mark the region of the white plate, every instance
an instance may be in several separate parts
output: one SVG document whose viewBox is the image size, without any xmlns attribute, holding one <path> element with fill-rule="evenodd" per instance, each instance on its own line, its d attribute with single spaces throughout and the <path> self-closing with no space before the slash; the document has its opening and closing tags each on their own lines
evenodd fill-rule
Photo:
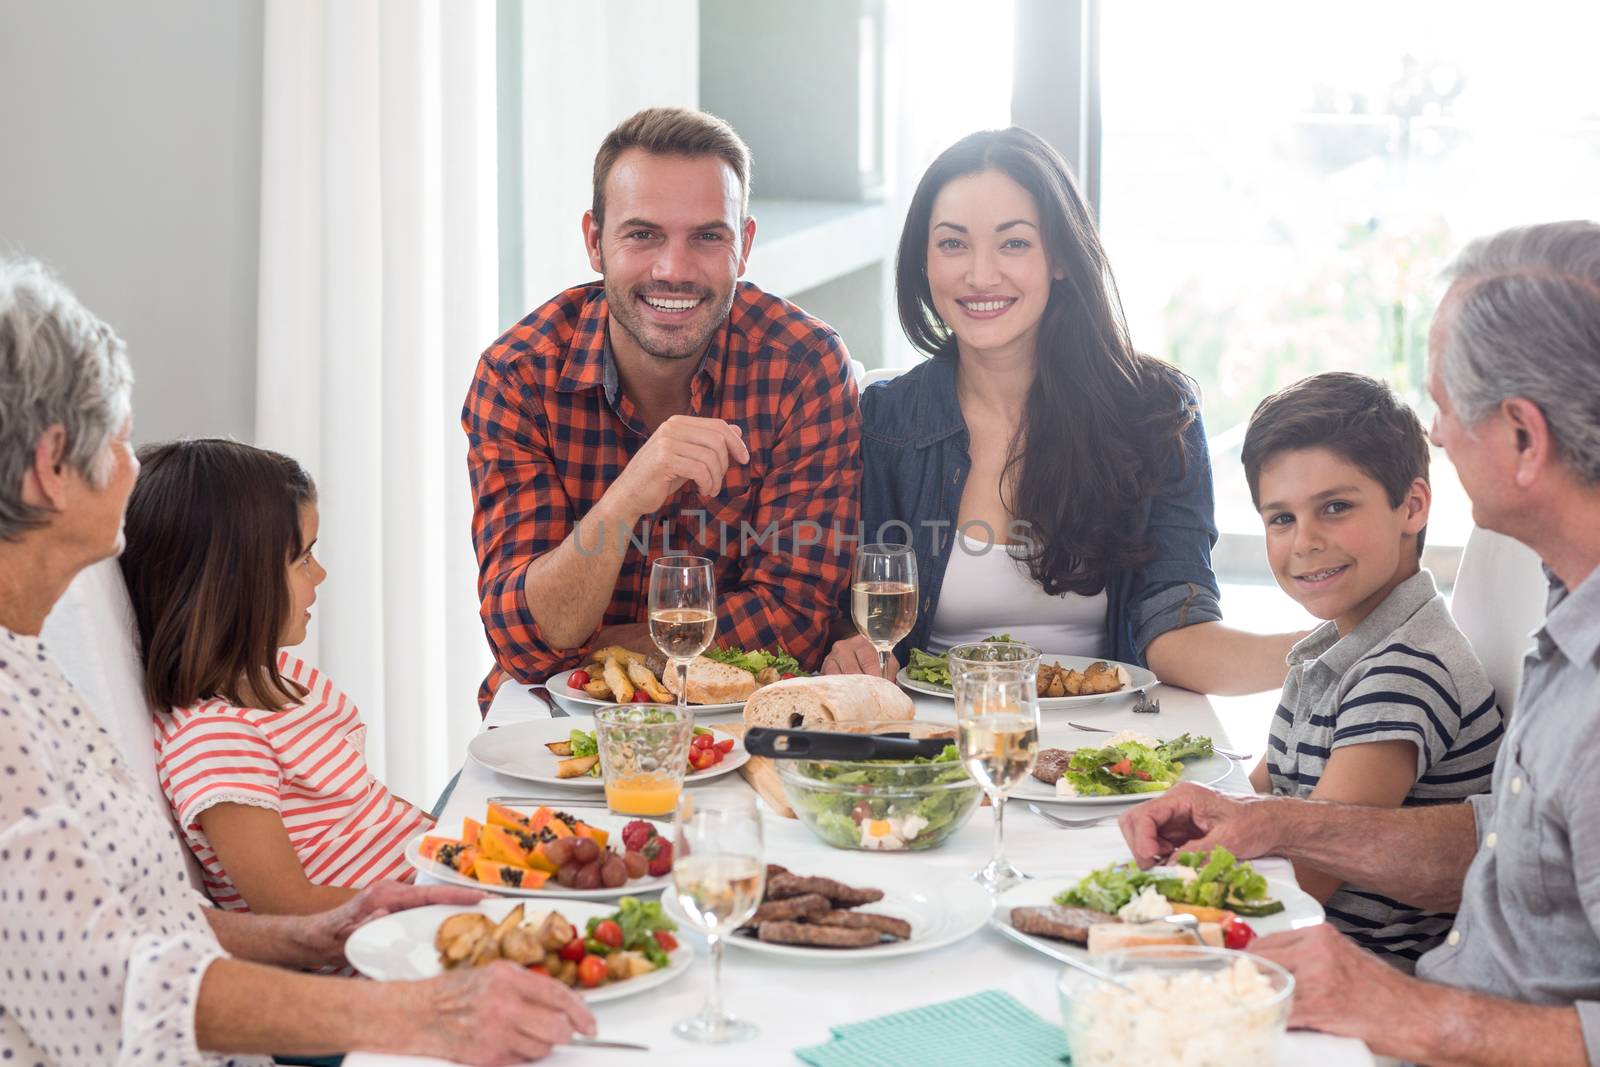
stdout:
<svg viewBox="0 0 1600 1067">
<path fill-rule="evenodd" d="M 419 835 L 407 842 L 404 852 L 405 859 L 420 873 L 450 884 L 459 885 L 509 897 L 554 898 L 601 900 L 627 895 L 640 896 L 662 889 L 671 882 L 670 876 L 648 877 L 629 880 L 619 887 L 583 890 L 558 886 L 553 877 L 540 889 L 529 889 L 484 883 L 463 875 L 452 868 L 422 857 L 418 851 L 424 835 Z M 633 819 L 583 812 L 579 813 L 581 820 L 598 829 L 607 830 L 611 840 L 619 840 L 622 828 Z"/>
<path fill-rule="evenodd" d="M 1009 799 L 1020 802 L 1105 806 L 1135 804 L 1160 796 L 1161 792 L 1152 792 L 1095 796 L 1059 796 L 1053 785 L 1049 785 L 1030 775 L 1007 795 Z M 1184 760 L 1179 781 L 1190 781 L 1207 786 L 1215 786 L 1227 778 L 1232 771 L 1232 761 L 1225 757 L 1214 755 L 1207 758 Z M 1059 745 L 1042 747 L 1065 747 Z"/>
<path fill-rule="evenodd" d="M 1023 933 L 1011 925 L 1010 916 L 1012 907 L 1050 905 L 1055 895 L 1076 885 L 1090 871 L 1086 870 L 1078 874 L 1030 879 L 1000 895 L 996 902 L 992 925 L 1001 934 L 1047 955 L 1064 951 L 1088 957 L 1087 949 L 1067 942 Z M 1284 903 L 1285 909 L 1273 915 L 1261 917 L 1239 916 L 1260 936 L 1318 925 L 1324 921 L 1324 910 L 1318 901 L 1299 888 L 1293 881 L 1268 876 L 1268 894 Z"/>
<path fill-rule="evenodd" d="M 908 921 L 913 929 L 909 940 L 886 942 L 873 947 L 843 948 L 785 945 L 764 942 L 743 933 L 726 938 L 726 943 L 737 948 L 780 957 L 843 962 L 904 956 L 929 951 L 960 941 L 982 928 L 994 914 L 994 897 L 975 883 L 962 878 L 926 891 L 886 888 L 883 900 L 851 910 L 888 915 Z M 661 896 L 665 912 L 686 929 L 692 929 L 672 893 Z"/>
<path fill-rule="evenodd" d="M 545 747 L 547 742 L 568 740 L 572 729 L 594 732 L 593 719 L 580 717 L 561 717 L 528 721 L 481 732 L 469 742 L 468 755 L 482 765 L 499 773 L 539 783 L 584 790 L 603 790 L 603 779 L 599 777 L 560 778 L 555 775 L 560 759 Z M 717 765 L 686 775 L 686 783 L 695 784 L 733 771 L 748 761 L 749 756 L 740 739 L 718 732 L 716 740 L 731 739 L 735 744 Z"/>
<path fill-rule="evenodd" d="M 353 967 L 367 977 L 382 981 L 420 980 L 436 976 L 444 971 L 433 943 L 436 930 L 445 919 L 456 914 L 479 910 L 497 922 L 519 902 L 503 898 L 490 898 L 473 907 L 442 905 L 425 906 L 387 915 L 357 928 L 346 941 L 345 954 Z M 608 983 L 591 990 L 575 990 L 587 1003 L 598 1003 L 635 995 L 669 982 L 687 970 L 693 962 L 693 951 L 680 943 L 679 948 L 668 954 L 668 967 L 624 982 Z M 550 910 L 557 911 L 581 930 L 590 917 L 610 915 L 617 910 L 613 905 L 568 900 L 551 903 Z"/>
<path fill-rule="evenodd" d="M 1131 664 L 1091 657 L 1063 655 L 1042 655 L 1040 665 L 1058 665 L 1070 669 L 1080 670 L 1096 662 L 1103 662 L 1124 668 L 1130 678 L 1130 684 L 1113 693 L 1092 695 L 1042 698 L 1038 701 L 1040 710 L 1078 709 L 1110 699 L 1128 696 L 1138 689 L 1155 687 L 1160 680 L 1148 669 Z M 895 680 L 904 688 L 920 694 L 953 699 L 953 690 L 910 678 L 907 668 L 902 667 Z"/>
<path fill-rule="evenodd" d="M 575 707 L 592 712 L 595 708 L 619 706 L 615 701 L 596 699 L 579 689 L 572 688 L 566 681 L 572 672 L 570 670 L 546 679 L 545 688 L 564 706 Z M 725 716 L 743 711 L 744 702 L 715 704 L 689 704 L 697 719 L 715 716 Z"/>
</svg>

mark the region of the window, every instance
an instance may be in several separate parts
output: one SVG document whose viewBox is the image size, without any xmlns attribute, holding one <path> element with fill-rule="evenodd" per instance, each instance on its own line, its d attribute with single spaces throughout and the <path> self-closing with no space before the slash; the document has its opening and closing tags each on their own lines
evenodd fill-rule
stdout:
<svg viewBox="0 0 1600 1067">
<path fill-rule="evenodd" d="M 1356 370 L 1385 378 L 1429 420 L 1433 414 L 1424 389 L 1427 328 L 1439 295 L 1438 272 L 1469 239 L 1510 225 L 1594 215 L 1600 176 L 1600 92 L 1592 46 L 1600 37 L 1600 7 L 1534 0 L 1516 7 L 1353 0 L 1333 7 L 1252 2 L 1218 6 L 1165 1 L 1103 5 L 1100 26 L 1102 227 L 1137 346 L 1175 361 L 1200 381 L 1216 465 L 1219 526 L 1225 534 L 1261 534 L 1237 459 L 1246 421 L 1260 397 L 1306 375 L 1329 369 Z M 1470 529 L 1470 507 L 1441 452 L 1435 456 L 1429 547 L 1460 545 Z"/>
</svg>

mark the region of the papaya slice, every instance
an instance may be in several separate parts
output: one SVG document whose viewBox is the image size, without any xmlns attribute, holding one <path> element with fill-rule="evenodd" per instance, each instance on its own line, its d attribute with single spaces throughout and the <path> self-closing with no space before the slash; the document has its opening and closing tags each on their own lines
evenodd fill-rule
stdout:
<svg viewBox="0 0 1600 1067">
<path fill-rule="evenodd" d="M 578 836 L 587 837 L 596 842 L 602 849 L 606 848 L 609 837 L 608 832 L 580 821 L 574 827 L 575 832 Z"/>
<path fill-rule="evenodd" d="M 424 836 L 418 848 L 419 853 L 424 859 L 435 860 L 441 849 L 447 846 L 454 846 L 458 849 L 464 844 L 460 841 L 440 836 Z"/>
<path fill-rule="evenodd" d="M 468 877 L 473 877 L 476 862 L 481 856 L 479 850 L 472 846 L 463 845 L 456 854 L 452 865 L 457 872 Z"/>
<path fill-rule="evenodd" d="M 478 881 L 488 885 L 530 889 L 536 889 L 542 887 L 549 877 L 547 873 L 479 858 L 474 865 L 474 876 Z"/>
<path fill-rule="evenodd" d="M 530 820 L 509 807 L 496 804 L 489 804 L 487 811 L 487 821 L 488 825 L 494 825 L 524 829 L 530 829 Z"/>
<path fill-rule="evenodd" d="M 483 824 L 467 816 L 463 820 L 462 843 L 471 846 L 476 845 L 477 840 Z"/>
<path fill-rule="evenodd" d="M 522 867 L 528 867 L 528 848 L 524 847 L 518 837 L 504 827 L 496 825 L 484 826 L 480 833 L 477 846 L 478 850 L 485 859 L 499 863 Z"/>
<path fill-rule="evenodd" d="M 547 806 L 540 806 L 528 819 L 528 828 L 536 832 L 541 831 L 554 821 L 557 814 L 555 810 Z"/>
</svg>

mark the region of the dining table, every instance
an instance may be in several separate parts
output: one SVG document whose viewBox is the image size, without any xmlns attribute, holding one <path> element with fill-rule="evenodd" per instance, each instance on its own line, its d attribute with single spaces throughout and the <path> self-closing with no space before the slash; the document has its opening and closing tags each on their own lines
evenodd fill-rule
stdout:
<svg viewBox="0 0 1600 1067">
<path fill-rule="evenodd" d="M 877 959 L 842 952 L 815 960 L 759 954 L 730 940 L 723 956 L 723 999 L 728 1010 L 760 1028 L 750 1042 L 718 1046 L 692 1044 L 672 1034 L 673 1024 L 698 1012 L 707 994 L 709 967 L 703 939 L 688 930 L 680 934 L 698 955 L 685 974 L 665 985 L 593 1007 L 601 1039 L 648 1045 L 648 1052 L 562 1046 L 543 1062 L 557 1064 L 713 1065 L 796 1064 L 795 1049 L 828 1042 L 832 1027 L 998 989 L 1054 1024 L 1061 1022 L 1055 983 L 1063 965 L 986 927 L 954 943 L 922 953 Z M 877 852 L 834 849 L 799 821 L 780 816 L 759 800 L 766 858 L 802 874 L 821 875 L 857 885 L 920 891 L 931 896 L 968 879 L 990 856 L 994 831 L 991 809 L 982 807 L 942 846 L 925 851 Z M 1069 721 L 1114 731 L 1129 728 L 1160 736 L 1197 733 L 1241 755 L 1259 755 L 1266 737 L 1232 736 L 1207 697 L 1168 685 L 1148 691 L 1161 704 L 1159 713 L 1135 714 L 1132 694 L 1117 694 L 1100 703 L 1064 710 L 1041 710 L 1040 746 L 1078 747 L 1094 735 L 1069 727 Z M 1115 817 L 1088 828 L 1061 829 L 1013 799 L 1006 807 L 1004 823 L 1007 854 L 1029 877 L 1074 877 L 1130 857 Z M 560 793 L 558 789 L 491 772 L 468 755 L 440 813 L 441 827 L 461 826 L 463 817 L 482 818 L 489 796 Z M 1372 1067 L 1376 1061 L 1360 1040 L 1291 1030 L 1280 1043 L 1279 1066 Z M 482 725 L 484 731 L 552 715 L 552 706 L 521 685 L 503 684 Z M 737 772 L 690 787 L 704 803 L 755 796 Z M 446 1062 L 427 1058 L 359 1052 L 346 1056 L 345 1067 L 412 1067 Z M 912 694 L 918 719 L 955 724 L 953 702 L 941 697 Z M 1247 764 L 1236 761 L 1217 788 L 1248 793 Z M 1057 805 L 1053 810 L 1075 818 L 1118 813 L 1124 807 Z M 1253 863 L 1264 875 L 1293 879 L 1292 867 L 1281 859 L 1263 858 Z"/>
</svg>

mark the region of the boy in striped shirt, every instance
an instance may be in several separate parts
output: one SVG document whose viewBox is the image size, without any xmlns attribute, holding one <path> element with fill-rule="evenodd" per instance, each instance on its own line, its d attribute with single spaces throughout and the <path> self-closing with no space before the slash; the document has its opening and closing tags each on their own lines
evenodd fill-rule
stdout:
<svg viewBox="0 0 1600 1067">
<path fill-rule="evenodd" d="M 1242 454 L 1252 496 L 1264 523 L 1268 561 L 1281 588 L 1325 624 L 1295 645 L 1264 757 L 1250 775 L 1256 791 L 1367 806 L 1391 807 L 1451 801 L 1487 791 L 1504 726 L 1491 683 L 1420 561 L 1431 499 L 1428 444 L 1419 418 L 1382 383 L 1365 375 L 1339 372 L 1315 375 L 1266 398 L 1253 413 Z M 1448 932 L 1452 916 L 1429 912 L 1299 865 L 1295 873 L 1304 889 L 1323 901 L 1329 922 L 1404 971 Z"/>
</svg>

